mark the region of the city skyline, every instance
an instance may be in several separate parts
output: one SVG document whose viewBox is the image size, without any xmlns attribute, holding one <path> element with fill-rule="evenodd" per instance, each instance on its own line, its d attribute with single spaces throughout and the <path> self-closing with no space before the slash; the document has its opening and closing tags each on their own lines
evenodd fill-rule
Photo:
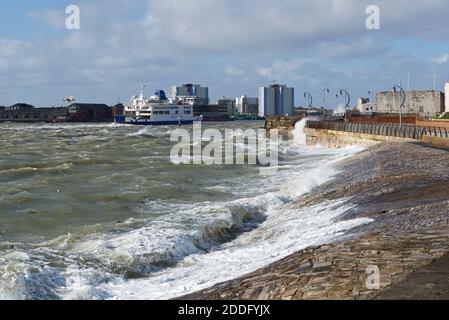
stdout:
<svg viewBox="0 0 449 320">
<path fill-rule="evenodd" d="M 21 2 L 4 4 L 0 17 L 0 105 L 10 105 L 19 101 L 40 106 L 62 105 L 64 96 L 74 95 L 78 101 L 116 103 L 119 96 L 122 102 L 126 101 L 138 91 L 140 83 L 146 83 L 148 95 L 159 88 L 169 92 L 172 85 L 187 83 L 198 83 L 209 87 L 211 100 L 216 101 L 220 96 L 237 97 L 244 95 L 257 98 L 257 89 L 274 81 L 295 88 L 295 105 L 305 105 L 303 94 L 305 90 L 312 94 L 317 105 L 322 105 L 322 88 L 330 88 L 327 107 L 333 107 L 338 103 L 334 95 L 342 88 L 348 89 L 353 97 L 368 96 L 368 92 L 387 91 L 400 82 L 407 88 L 409 74 L 411 89 L 433 89 L 435 71 L 437 76 L 437 89 L 442 91 L 445 81 L 449 80 L 449 36 L 445 15 L 449 7 L 446 1 L 438 0 L 412 5 L 405 1 L 320 1 L 280 1 L 275 4 L 268 2 L 242 1 L 231 6 L 225 1 L 184 1 L 171 0 L 160 2 L 146 0 L 80 1 L 71 2 L 65 1 L 45 0 L 38 3 Z M 66 7 L 71 4 L 79 5 L 81 21 L 79 30 L 66 30 Z M 380 8 L 380 30 L 371 30 L 366 27 L 366 7 L 373 4 Z"/>
</svg>

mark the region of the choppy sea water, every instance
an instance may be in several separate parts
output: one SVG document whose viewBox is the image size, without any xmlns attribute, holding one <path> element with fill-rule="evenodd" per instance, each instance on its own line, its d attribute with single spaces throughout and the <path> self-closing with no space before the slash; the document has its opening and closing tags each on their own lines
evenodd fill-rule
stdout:
<svg viewBox="0 0 449 320">
<path fill-rule="evenodd" d="M 304 248 L 337 240 L 354 227 L 370 222 L 366 219 L 337 220 L 350 206 L 346 201 L 324 202 L 313 207 L 293 209 L 288 206 L 293 199 L 330 180 L 337 173 L 333 166 L 336 161 L 348 157 L 362 149 L 356 147 L 337 150 L 304 146 L 303 124 L 297 127 L 294 141 L 283 142 L 280 147 L 280 170 L 273 176 L 262 176 L 257 165 L 176 165 L 170 161 L 170 151 L 174 143 L 169 140 L 173 127 L 135 127 L 112 125 L 39 124 L 33 125 L 2 123 L 0 127 L 2 138 L 0 142 L 0 299 L 163 299 L 172 298 L 244 275 Z M 205 123 L 202 128 L 241 129 L 264 127 L 262 122 Z"/>
</svg>

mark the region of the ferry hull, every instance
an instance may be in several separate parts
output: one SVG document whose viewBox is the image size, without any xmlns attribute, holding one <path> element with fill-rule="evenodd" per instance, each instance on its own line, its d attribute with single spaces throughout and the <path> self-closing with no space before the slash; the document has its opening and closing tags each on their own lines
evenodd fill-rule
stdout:
<svg viewBox="0 0 449 320">
<path fill-rule="evenodd" d="M 194 120 L 169 121 L 157 121 L 145 120 L 133 119 L 127 118 L 123 116 L 116 116 L 115 119 L 115 123 L 120 124 L 132 125 L 145 126 L 153 126 L 174 125 L 189 125 L 194 123 Z"/>
</svg>

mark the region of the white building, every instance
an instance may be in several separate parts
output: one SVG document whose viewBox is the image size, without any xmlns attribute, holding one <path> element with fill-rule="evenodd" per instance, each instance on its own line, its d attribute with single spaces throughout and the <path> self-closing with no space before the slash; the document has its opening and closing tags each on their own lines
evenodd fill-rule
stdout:
<svg viewBox="0 0 449 320">
<path fill-rule="evenodd" d="M 172 86 L 172 99 L 185 102 L 190 104 L 194 104 L 205 105 L 209 104 L 209 91 L 208 87 L 203 87 L 198 84 L 184 84 L 181 86 Z"/>
<path fill-rule="evenodd" d="M 427 90 L 418 91 L 414 90 L 405 92 L 405 102 L 402 110 L 400 107 L 403 100 L 403 96 L 402 92 L 381 92 L 376 94 L 376 112 L 383 113 L 399 113 L 401 112 L 409 114 L 416 114 L 422 117 L 433 117 L 438 116 L 445 112 L 445 108 L 444 93 L 439 91 Z"/>
<path fill-rule="evenodd" d="M 368 98 L 360 98 L 358 99 L 357 110 L 361 113 L 372 113 L 376 112 L 376 105 L 374 102 L 370 102 L 370 99 Z"/>
<path fill-rule="evenodd" d="M 446 82 L 445 87 L 445 112 L 449 112 L 449 82 Z"/>
<path fill-rule="evenodd" d="M 284 85 L 273 84 L 268 87 L 263 87 L 259 88 L 259 96 L 258 100 L 259 108 L 259 116 L 264 117 L 279 115 L 277 116 L 292 115 L 294 112 L 294 88 L 291 88 Z"/>
<path fill-rule="evenodd" d="M 258 102 L 258 98 L 251 98 L 244 95 L 245 96 L 237 97 L 236 100 L 236 108 L 238 112 L 238 113 L 242 114 L 253 115 L 258 115 L 258 108 L 259 110 Z"/>
</svg>

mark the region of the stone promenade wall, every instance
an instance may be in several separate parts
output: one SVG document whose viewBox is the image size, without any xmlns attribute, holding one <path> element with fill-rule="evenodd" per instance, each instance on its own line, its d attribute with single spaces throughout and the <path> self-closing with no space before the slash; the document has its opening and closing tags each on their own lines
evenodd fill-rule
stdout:
<svg viewBox="0 0 449 320">
<path fill-rule="evenodd" d="M 358 133 L 339 131 L 330 130 L 314 129 L 306 128 L 305 130 L 307 137 L 307 144 L 312 146 L 317 145 L 334 148 L 342 148 L 349 145 L 358 145 L 367 147 L 375 145 L 379 143 L 391 141 L 400 142 L 413 142 L 417 140 L 387 136 Z"/>
</svg>

